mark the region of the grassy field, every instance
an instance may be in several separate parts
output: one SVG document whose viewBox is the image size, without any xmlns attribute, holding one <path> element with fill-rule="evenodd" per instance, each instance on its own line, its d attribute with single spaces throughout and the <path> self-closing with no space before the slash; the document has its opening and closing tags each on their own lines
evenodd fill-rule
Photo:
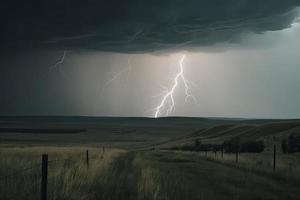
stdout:
<svg viewBox="0 0 300 200">
<path fill-rule="evenodd" d="M 287 138 L 291 133 L 295 133 L 300 134 L 300 123 L 298 119 L 293 121 L 283 121 L 268 123 L 263 123 L 253 124 L 241 122 L 236 121 L 228 124 L 218 125 L 209 127 L 201 128 L 193 132 L 182 135 L 178 137 L 174 137 L 159 144 L 159 147 L 164 148 L 175 147 L 179 147 L 185 145 L 193 145 L 195 140 L 197 139 L 205 144 L 221 144 L 225 141 L 235 137 L 239 137 L 243 141 L 251 141 L 260 140 L 265 142 L 267 149 L 273 146 L 274 142 L 279 146 L 281 145 L 281 141 Z"/>
<path fill-rule="evenodd" d="M 155 153 L 151 152 L 137 153 L 137 159 L 139 163 L 143 163 L 141 168 L 142 180 L 142 188 L 147 190 L 141 193 L 156 194 L 148 199 L 299 199 L 299 185 L 287 180 L 277 179 L 276 177 L 261 175 L 263 174 L 248 170 L 245 168 L 239 168 L 204 159 L 194 154 L 186 154 L 170 152 L 159 152 Z M 147 180 L 152 180 L 157 183 L 152 184 Z"/>
<path fill-rule="evenodd" d="M 35 118 L 8 118 L 0 117 L 0 200 L 40 200 L 41 169 L 41 155 L 45 153 L 49 154 L 48 187 L 48 200 L 55 200 L 124 200 L 177 200 L 210 199 L 214 200 L 225 199 L 253 200 L 300 199 L 300 153 L 282 154 L 280 146 L 281 140 L 286 138 L 292 133 L 300 133 L 300 120 L 290 120 L 286 121 L 274 120 L 209 119 L 203 118 L 165 118 L 161 119 L 131 118 Z M 206 157 L 205 152 L 171 151 L 172 147 L 180 147 L 186 145 L 194 145 L 195 140 L 199 140 L 204 144 L 219 144 L 233 137 L 239 137 L 243 140 L 259 140 L 264 141 L 266 148 L 262 153 L 243 153 L 239 155 L 239 163 L 235 164 L 235 155 L 226 153 L 222 159 L 219 151 L 216 155 L 210 151 Z M 272 165 L 272 148 L 274 144 L 278 145 L 277 163 L 275 172 Z M 86 163 L 86 149 L 89 149 L 89 167 Z"/>
<path fill-rule="evenodd" d="M 229 154 L 224 161 L 216 160 L 211 157 L 206 158 L 200 153 L 172 152 L 164 151 L 126 151 L 115 149 L 107 149 L 103 154 L 102 149 L 92 148 L 89 151 L 91 155 L 89 169 L 85 162 L 85 148 L 81 147 L 37 147 L 15 148 L 1 148 L 0 178 L 21 169 L 33 167 L 34 169 L 0 180 L 0 189 L 1 199 L 40 199 L 40 154 L 46 151 L 49 155 L 49 160 L 54 162 L 49 162 L 48 198 L 53 200 L 64 199 L 106 199 L 138 199 L 144 200 L 161 199 L 179 200 L 186 199 L 265 199 L 300 199 L 300 180 L 296 177 L 290 179 L 280 172 L 273 172 L 262 167 L 264 170 L 253 167 L 256 165 L 247 165 L 248 159 L 241 157 L 241 164 L 236 167 Z"/>
<path fill-rule="evenodd" d="M 1 158 L 0 163 L 0 189 L 1 199 L 40 199 L 41 163 L 41 153 L 47 153 L 49 157 L 48 174 L 48 199 L 94 199 L 92 198 L 98 190 L 90 190 L 96 185 L 105 185 L 103 177 L 107 174 L 106 172 L 111 164 L 115 157 L 119 156 L 124 151 L 115 149 L 106 149 L 104 153 L 101 149 L 90 149 L 90 163 L 87 169 L 85 153 L 87 148 L 77 147 L 37 147 L 15 148 L 1 148 L 0 153 Z"/>
<path fill-rule="evenodd" d="M 236 123 L 240 123 L 252 125 L 261 124 L 272 122 L 276 122 L 279 120 L 252 120 L 213 118 L 191 118 L 177 117 L 153 119 L 154 118 L 129 118 L 107 117 L 0 117 L 0 144 L 15 145 L 20 146 L 37 145 L 64 146 L 69 145 L 74 146 L 96 146 L 108 145 L 130 149 L 134 147 L 138 148 L 146 146 L 151 146 L 155 143 L 160 143 L 176 137 L 185 137 L 188 135 L 197 133 L 200 130 L 214 126 L 227 124 L 231 125 Z"/>
</svg>

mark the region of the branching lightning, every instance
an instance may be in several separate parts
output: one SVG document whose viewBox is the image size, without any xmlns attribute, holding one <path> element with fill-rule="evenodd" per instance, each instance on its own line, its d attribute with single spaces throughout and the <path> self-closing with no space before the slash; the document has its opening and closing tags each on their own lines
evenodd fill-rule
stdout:
<svg viewBox="0 0 300 200">
<path fill-rule="evenodd" d="M 113 82 L 122 76 L 122 75 L 127 74 L 127 79 L 129 74 L 132 70 L 131 58 L 128 58 L 128 66 L 114 75 L 113 77 L 106 82 L 105 83 L 103 87 L 102 86 L 101 94 L 105 91 L 106 87 L 110 85 Z"/>
<path fill-rule="evenodd" d="M 63 55 L 62 55 L 61 59 L 52 66 L 49 68 L 52 69 L 58 68 L 60 71 L 60 67 L 64 62 L 67 52 L 68 51 L 63 51 Z"/>
<path fill-rule="evenodd" d="M 180 83 L 182 83 L 184 88 L 185 102 L 186 102 L 190 99 L 194 101 L 197 105 L 197 100 L 195 96 L 191 93 L 191 86 L 194 84 L 187 80 L 184 74 L 184 61 L 186 57 L 186 55 L 182 55 L 179 60 L 179 70 L 176 75 L 172 80 L 173 84 L 170 90 L 167 87 L 161 86 L 163 91 L 157 96 L 164 96 L 159 104 L 155 109 L 155 113 L 154 117 L 156 118 L 164 114 L 167 116 L 173 111 L 175 110 L 175 105 L 174 94 Z M 104 92 L 107 87 L 114 82 L 118 80 L 125 75 L 128 79 L 128 77 L 132 70 L 131 58 L 129 56 L 128 62 L 128 66 L 122 70 L 114 74 L 110 79 L 106 81 L 102 88 L 101 92 L 101 96 L 105 96 Z"/>
<path fill-rule="evenodd" d="M 170 90 L 168 90 L 166 91 L 162 100 L 155 110 L 155 118 L 159 117 L 163 112 L 164 108 L 166 108 L 165 114 L 166 113 L 167 117 L 171 111 L 172 112 L 175 108 L 174 93 L 177 88 L 179 84 L 179 80 L 181 80 L 185 88 L 185 101 L 187 102 L 189 98 L 193 99 L 194 102 L 197 103 L 197 99 L 191 94 L 189 85 L 189 81 L 185 78 L 184 73 L 184 68 L 183 64 L 186 57 L 186 55 L 184 55 L 180 58 L 179 63 L 179 71 L 176 76 L 175 76 L 173 85 Z"/>
</svg>

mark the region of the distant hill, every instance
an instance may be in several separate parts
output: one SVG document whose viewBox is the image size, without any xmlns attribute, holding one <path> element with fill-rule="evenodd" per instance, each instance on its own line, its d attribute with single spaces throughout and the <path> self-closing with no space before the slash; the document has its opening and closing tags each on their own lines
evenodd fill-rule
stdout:
<svg viewBox="0 0 300 200">
<path fill-rule="evenodd" d="M 180 144 L 191 143 L 194 139 L 199 138 L 204 141 L 215 142 L 219 142 L 225 139 L 239 135 L 243 137 L 251 137 L 256 138 L 274 135 L 299 127 L 300 120 L 256 119 L 209 118 L 172 117 L 158 118 L 118 117 L 89 117 L 45 116 L 0 116 L 0 143 L 11 143 L 15 141 L 21 142 L 38 143 L 49 143 L 66 144 L 70 143 L 97 144 L 107 143 L 122 146 L 125 144 L 130 147 L 138 145 L 138 146 L 158 144 L 165 146 Z"/>
<path fill-rule="evenodd" d="M 194 143 L 196 139 L 204 143 L 218 144 L 235 137 L 238 137 L 242 140 L 263 140 L 267 142 L 267 143 L 274 140 L 277 142 L 279 142 L 284 138 L 288 137 L 290 133 L 295 133 L 300 134 L 300 120 L 293 120 L 291 121 L 280 121 L 269 123 L 258 123 L 254 124 L 248 123 L 240 123 L 226 124 L 209 127 L 200 129 L 192 133 L 186 135 L 171 139 L 160 144 L 161 147 L 168 147 L 177 146 L 190 145 Z"/>
</svg>

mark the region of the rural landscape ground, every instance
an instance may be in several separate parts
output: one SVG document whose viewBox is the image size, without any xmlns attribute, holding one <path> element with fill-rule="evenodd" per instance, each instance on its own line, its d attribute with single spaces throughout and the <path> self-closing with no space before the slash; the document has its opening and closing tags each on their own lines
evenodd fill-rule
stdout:
<svg viewBox="0 0 300 200">
<path fill-rule="evenodd" d="M 81 117 L 0 117 L 0 199 L 41 199 L 41 154 L 48 154 L 48 166 L 47 197 L 54 200 L 63 199 L 81 200 L 96 199 L 131 199 L 135 200 L 170 199 L 246 199 L 250 200 L 255 199 L 300 199 L 300 154 L 296 152 L 283 152 L 283 141 L 288 140 L 291 135 L 300 135 L 300 120 L 256 120 L 212 118 L 162 118 L 158 119 L 140 118 L 103 118 Z M 263 142 L 265 148 L 259 152 L 251 152 L 243 151 L 241 147 L 238 153 L 224 150 L 222 145 L 227 141 L 233 141 L 234 138 L 239 138 L 241 146 L 250 142 Z M 277 149 L 274 167 L 274 148 L 275 144 Z M 90 156 L 87 161 L 87 150 Z"/>
</svg>

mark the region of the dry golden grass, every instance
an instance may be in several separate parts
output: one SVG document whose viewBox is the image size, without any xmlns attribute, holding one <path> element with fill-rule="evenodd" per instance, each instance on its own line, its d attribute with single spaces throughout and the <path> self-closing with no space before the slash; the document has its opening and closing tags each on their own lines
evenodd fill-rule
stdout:
<svg viewBox="0 0 300 200">
<path fill-rule="evenodd" d="M 213 152 L 209 154 L 207 159 L 203 153 L 160 151 L 145 151 L 127 152 L 116 149 L 107 149 L 104 154 L 100 148 L 89 148 L 90 156 L 89 168 L 87 167 L 85 158 L 86 148 L 82 147 L 35 147 L 17 148 L 1 148 L 0 177 L 25 168 L 33 166 L 32 170 L 0 180 L 0 199 L 9 200 L 31 200 L 40 199 L 40 162 L 42 153 L 48 153 L 49 159 L 48 200 L 117 200 L 121 199 L 128 200 L 180 200 L 207 199 L 220 200 L 237 198 L 246 200 L 253 199 L 299 199 L 299 179 L 297 178 L 299 157 L 293 157 L 299 154 L 278 156 L 278 170 L 274 173 L 270 164 L 269 154 L 241 154 L 238 167 L 235 166 L 235 155 L 225 154 L 224 159 L 220 160 L 220 153 L 215 160 Z M 286 175 L 282 173 L 286 166 L 286 162 L 292 162 L 293 169 L 289 177 L 294 176 L 293 180 L 278 178 Z"/>
<path fill-rule="evenodd" d="M 1 158 L 0 163 L 0 187 L 1 199 L 39 199 L 40 193 L 41 154 L 47 153 L 49 157 L 48 174 L 48 199 L 90 199 L 94 194 L 91 190 L 94 184 L 99 184 L 99 180 L 103 180 L 105 172 L 115 157 L 121 154 L 122 150 L 112 149 L 107 149 L 103 154 L 102 149 L 92 148 L 89 149 L 90 159 L 88 168 L 86 162 L 86 148 L 82 147 L 35 147 L 15 148 L 1 148 L 0 154 Z M 31 167 L 33 168 L 19 173 L 15 173 Z M 11 174 L 14 174 L 12 176 L 4 177 Z"/>
<path fill-rule="evenodd" d="M 261 153 L 243 153 L 239 154 L 238 159 L 238 163 L 237 167 L 244 168 L 248 170 L 258 172 L 265 173 L 285 179 L 291 179 L 300 180 L 300 153 L 289 154 L 277 153 L 276 156 L 276 168 L 273 172 L 273 153 L 269 151 Z M 214 152 L 208 152 L 206 158 L 205 152 L 186 152 L 178 151 L 178 153 L 187 154 L 194 154 L 201 157 L 209 160 L 218 162 L 229 165 L 236 165 L 236 154 L 230 154 L 224 153 L 223 160 L 221 156 L 221 152 L 217 152 L 216 156 Z"/>
</svg>

